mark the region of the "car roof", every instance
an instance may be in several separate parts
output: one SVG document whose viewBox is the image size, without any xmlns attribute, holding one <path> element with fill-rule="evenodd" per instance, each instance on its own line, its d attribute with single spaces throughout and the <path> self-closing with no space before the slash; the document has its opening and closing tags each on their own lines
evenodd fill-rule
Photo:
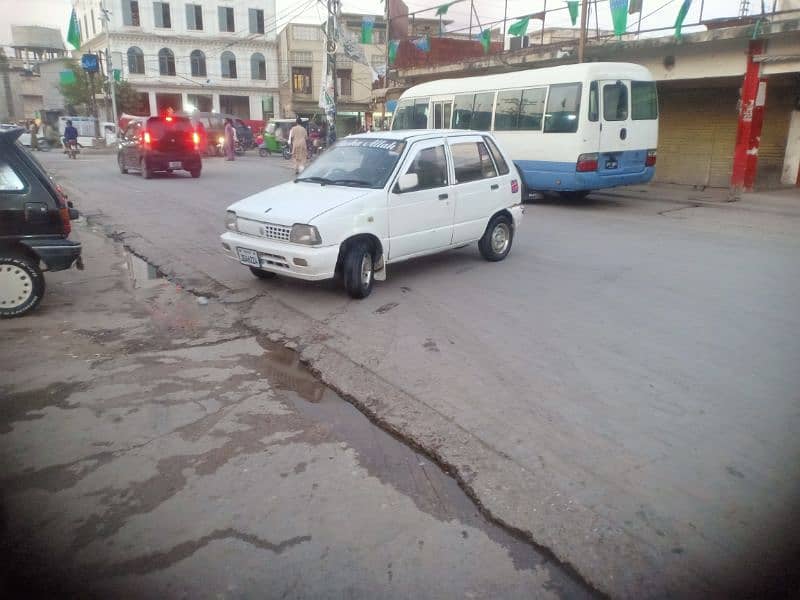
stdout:
<svg viewBox="0 0 800 600">
<path fill-rule="evenodd" d="M 373 132 L 354 134 L 346 137 L 351 138 L 364 138 L 368 139 L 372 138 L 411 141 L 416 141 L 428 139 L 433 139 L 441 137 L 450 137 L 482 135 L 492 135 L 488 132 L 473 130 L 443 129 L 418 129 L 416 130 L 396 130 L 381 132 Z"/>
<path fill-rule="evenodd" d="M 8 127 L 0 128 L 0 143 L 5 144 L 10 144 L 14 143 L 17 139 L 26 129 L 16 126 L 14 127 Z"/>
</svg>

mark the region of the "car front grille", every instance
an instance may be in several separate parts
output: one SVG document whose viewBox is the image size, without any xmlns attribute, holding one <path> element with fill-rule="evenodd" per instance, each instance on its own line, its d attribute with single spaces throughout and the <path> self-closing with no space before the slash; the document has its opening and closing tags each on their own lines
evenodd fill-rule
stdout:
<svg viewBox="0 0 800 600">
<path fill-rule="evenodd" d="M 259 226 L 259 234 L 264 237 L 271 239 L 288 242 L 290 239 L 291 228 L 289 227 L 267 223 Z"/>
</svg>

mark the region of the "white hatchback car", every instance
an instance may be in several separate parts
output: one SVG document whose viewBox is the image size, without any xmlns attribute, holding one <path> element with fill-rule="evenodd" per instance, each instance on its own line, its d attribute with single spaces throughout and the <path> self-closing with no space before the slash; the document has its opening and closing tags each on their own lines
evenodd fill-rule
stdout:
<svg viewBox="0 0 800 600">
<path fill-rule="evenodd" d="M 264 278 L 279 274 L 307 280 L 322 280 L 341 276 L 348 294 L 357 299 L 370 295 L 374 279 L 383 280 L 389 264 L 478 242 L 481 254 L 489 261 L 501 261 L 508 253 L 523 212 L 517 170 L 489 133 L 425 130 L 372 133 L 345 137 L 321 155 L 294 181 L 273 187 L 230 205 L 226 215 L 226 232 L 221 237 L 225 253 L 250 268 L 254 275 Z"/>
</svg>

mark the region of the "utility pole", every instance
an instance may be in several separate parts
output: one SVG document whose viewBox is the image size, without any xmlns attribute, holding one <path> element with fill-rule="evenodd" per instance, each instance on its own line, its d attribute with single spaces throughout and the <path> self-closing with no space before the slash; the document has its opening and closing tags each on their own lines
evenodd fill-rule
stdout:
<svg viewBox="0 0 800 600">
<path fill-rule="evenodd" d="M 328 145 L 330 146 L 336 139 L 335 129 L 337 92 L 336 67 L 335 17 L 337 8 L 337 0 L 327 0 L 327 6 L 328 18 L 326 30 L 326 41 L 325 46 L 327 70 L 326 71 L 326 87 L 328 81 L 332 81 L 333 95 L 333 108 L 326 110 L 326 115 L 328 122 Z"/>
<path fill-rule="evenodd" d="M 579 42 L 578 55 L 578 62 L 583 64 L 585 56 L 585 50 L 588 15 L 588 0 L 582 0 L 581 7 L 581 21 Z"/>
<path fill-rule="evenodd" d="M 117 136 L 118 118 L 116 97 L 115 82 L 110 45 L 110 21 L 111 11 L 105 8 L 105 4 L 101 2 L 100 7 L 101 17 L 106 37 L 106 68 L 111 97 L 112 117 L 114 125 L 114 132 L 116 138 Z"/>
</svg>

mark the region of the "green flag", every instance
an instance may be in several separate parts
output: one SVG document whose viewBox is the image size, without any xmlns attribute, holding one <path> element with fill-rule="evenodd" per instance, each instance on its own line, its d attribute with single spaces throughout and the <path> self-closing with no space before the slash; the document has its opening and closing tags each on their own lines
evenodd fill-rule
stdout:
<svg viewBox="0 0 800 600">
<path fill-rule="evenodd" d="M 113 78 L 116 82 L 120 82 L 121 80 L 121 69 L 117 69 L 116 68 L 112 69 Z"/>
<path fill-rule="evenodd" d="M 508 34 L 512 36 L 524 36 L 527 32 L 530 17 L 528 16 L 515 23 L 508 28 Z"/>
<path fill-rule="evenodd" d="M 678 13 L 675 24 L 675 37 L 678 41 L 682 39 L 682 29 L 683 23 L 691 5 L 691 0 L 683 0 L 683 1 Z"/>
<path fill-rule="evenodd" d="M 388 54 L 389 64 L 394 64 L 396 58 L 397 52 L 399 45 L 399 41 L 395 40 L 390 40 L 388 47 Z"/>
<path fill-rule="evenodd" d="M 571 22 L 574 27 L 577 23 L 577 21 L 579 14 L 579 0 L 568 0 L 567 3 L 571 21 Z"/>
<path fill-rule="evenodd" d="M 614 32 L 617 37 L 621 37 L 625 32 L 627 27 L 628 5 L 628 0 L 610 0 L 610 7 L 612 15 L 612 19 L 614 28 Z"/>
<path fill-rule="evenodd" d="M 464 0 L 454 0 L 454 1 L 441 5 L 437 8 L 436 15 L 439 16 L 445 15 L 450 7 L 451 6 Z"/>
<path fill-rule="evenodd" d="M 489 53 L 491 46 L 491 29 L 486 29 L 481 32 L 480 37 L 480 42 L 483 47 L 485 55 Z"/>
<path fill-rule="evenodd" d="M 362 18 L 361 35 L 361 44 L 372 44 L 373 38 L 373 31 L 375 19 L 373 16 L 365 16 Z"/>
<path fill-rule="evenodd" d="M 74 8 L 72 9 L 66 41 L 76 49 L 80 48 L 81 42 L 80 25 Z"/>
</svg>

